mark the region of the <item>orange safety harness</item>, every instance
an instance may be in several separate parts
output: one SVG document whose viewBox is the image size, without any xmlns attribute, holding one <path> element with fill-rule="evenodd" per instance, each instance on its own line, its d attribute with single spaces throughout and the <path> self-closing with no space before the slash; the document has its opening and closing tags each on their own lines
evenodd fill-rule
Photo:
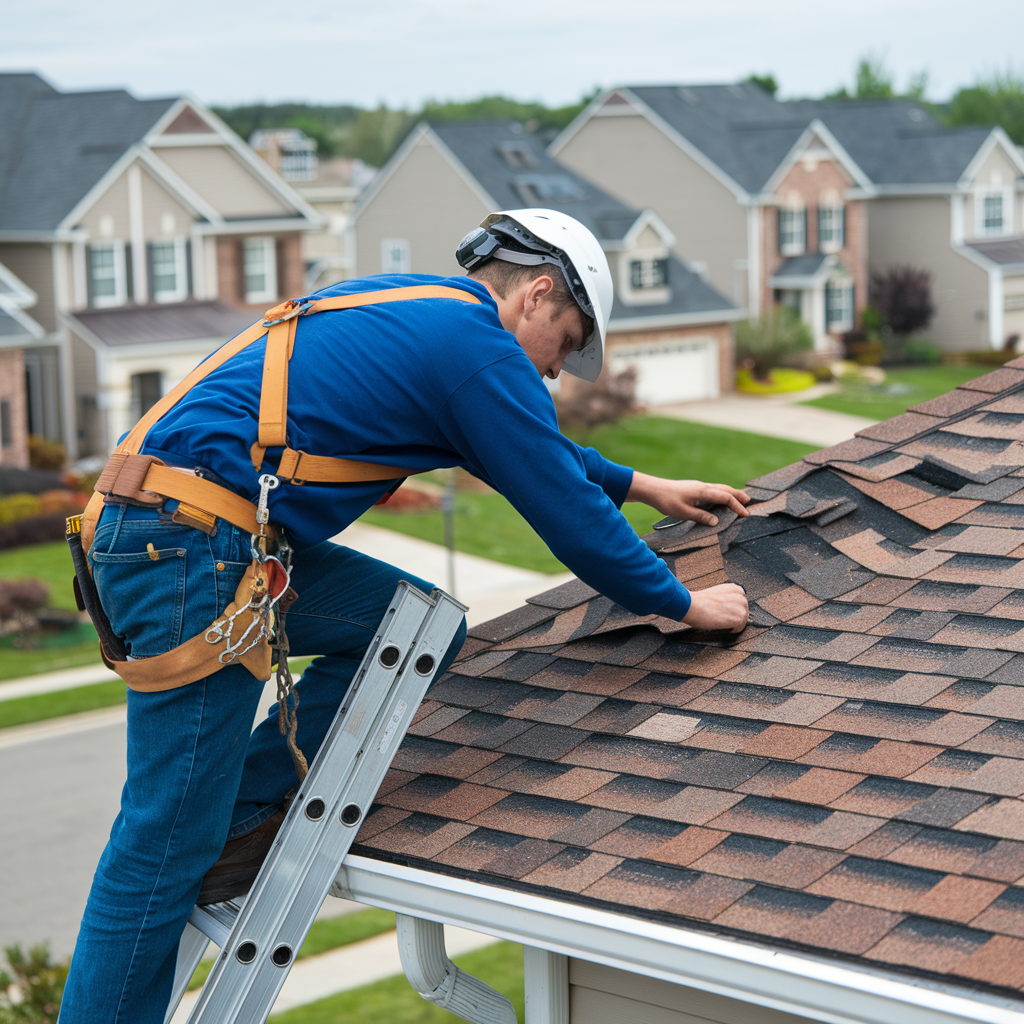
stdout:
<svg viewBox="0 0 1024 1024">
<path fill-rule="evenodd" d="M 267 557 L 267 543 L 277 536 L 266 511 L 267 491 L 281 483 L 337 483 L 394 480 L 424 471 L 337 457 L 315 455 L 292 449 L 287 442 L 288 372 L 298 317 L 391 302 L 428 298 L 446 298 L 479 304 L 481 300 L 465 290 L 444 286 L 424 285 L 312 300 L 288 300 L 270 309 L 262 319 L 211 355 L 147 412 L 112 454 L 80 521 L 82 550 L 88 553 L 104 500 L 158 507 L 168 498 L 179 501 L 174 520 L 211 532 L 218 516 L 254 536 L 254 562 L 240 583 L 233 602 L 208 629 L 165 654 L 138 660 L 114 660 L 106 650 L 105 659 L 133 690 L 152 691 L 171 689 L 198 680 L 237 660 L 262 681 L 270 678 L 272 653 L 268 642 L 274 626 L 273 607 L 287 585 L 287 575 L 275 582 L 274 559 Z M 257 506 L 224 487 L 139 452 L 151 427 L 194 386 L 238 353 L 266 335 L 267 339 L 260 400 L 258 439 L 249 451 L 255 472 L 259 475 L 267 448 L 284 447 L 276 472 L 259 476 L 261 496 Z M 257 639 L 242 651 L 242 643 L 258 623 Z M 252 612 L 252 622 L 245 623 L 245 612 Z M 69 522 L 69 534 L 78 525 Z"/>
</svg>

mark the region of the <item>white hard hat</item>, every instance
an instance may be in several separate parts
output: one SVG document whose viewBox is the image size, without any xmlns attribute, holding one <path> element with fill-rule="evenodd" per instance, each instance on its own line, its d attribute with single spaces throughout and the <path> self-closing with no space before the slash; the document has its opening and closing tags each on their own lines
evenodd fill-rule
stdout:
<svg viewBox="0 0 1024 1024">
<path fill-rule="evenodd" d="M 562 367 L 566 372 L 589 382 L 595 382 L 602 368 L 604 343 L 613 300 L 612 277 L 605 254 L 593 233 L 577 220 L 561 212 L 544 209 L 521 209 L 490 214 L 459 245 L 456 256 L 461 266 L 469 270 L 492 258 L 529 265 L 547 262 L 559 267 L 577 304 L 594 322 L 594 329 L 580 350 L 571 352 L 566 358 Z"/>
</svg>

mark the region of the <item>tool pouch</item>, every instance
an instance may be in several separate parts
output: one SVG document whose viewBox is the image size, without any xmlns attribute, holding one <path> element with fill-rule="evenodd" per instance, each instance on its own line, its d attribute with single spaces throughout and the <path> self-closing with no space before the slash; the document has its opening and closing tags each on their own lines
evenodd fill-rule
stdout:
<svg viewBox="0 0 1024 1024">
<path fill-rule="evenodd" d="M 101 604 L 88 564 L 81 537 L 81 516 L 75 516 L 68 519 L 66 536 L 75 569 L 73 584 L 77 604 L 80 610 L 88 613 L 96 629 L 100 644 L 102 657 L 109 667 L 113 667 L 112 662 L 126 660 L 127 653 L 122 641 L 113 630 L 109 620 Z"/>
<path fill-rule="evenodd" d="M 155 464 L 162 466 L 167 464 L 152 455 L 138 454 L 113 453 L 96 483 L 95 490 L 105 495 L 107 501 L 114 501 L 149 508 L 161 506 L 165 500 L 163 496 L 150 491 L 144 491 L 141 486 L 150 467 Z"/>
</svg>

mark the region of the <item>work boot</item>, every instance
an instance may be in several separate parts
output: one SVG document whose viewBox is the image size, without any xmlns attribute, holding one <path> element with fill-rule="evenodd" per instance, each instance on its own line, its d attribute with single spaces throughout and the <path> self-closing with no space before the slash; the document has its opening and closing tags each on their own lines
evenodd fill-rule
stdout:
<svg viewBox="0 0 1024 1024">
<path fill-rule="evenodd" d="M 227 841 L 221 855 L 205 876 L 196 903 L 201 906 L 222 902 L 247 894 L 255 880 L 283 822 L 298 788 L 290 791 L 285 797 L 280 810 L 250 831 Z"/>
</svg>

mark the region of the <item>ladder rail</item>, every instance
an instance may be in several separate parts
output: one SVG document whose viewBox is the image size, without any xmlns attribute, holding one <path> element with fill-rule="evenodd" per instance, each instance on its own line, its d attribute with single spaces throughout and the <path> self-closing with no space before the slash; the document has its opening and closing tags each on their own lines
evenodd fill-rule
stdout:
<svg viewBox="0 0 1024 1024">
<path fill-rule="evenodd" d="M 201 943 L 188 932 L 197 930 L 220 944 L 222 950 L 189 1018 L 189 1024 L 261 1024 L 267 1018 L 302 943 L 332 885 L 345 856 L 443 656 L 460 625 L 465 607 L 438 589 L 429 597 L 402 581 L 371 644 L 247 899 L 238 911 L 228 903 L 194 910 L 185 937 L 193 947 Z M 195 965 L 181 983 L 177 977 L 168 1021 Z"/>
</svg>

